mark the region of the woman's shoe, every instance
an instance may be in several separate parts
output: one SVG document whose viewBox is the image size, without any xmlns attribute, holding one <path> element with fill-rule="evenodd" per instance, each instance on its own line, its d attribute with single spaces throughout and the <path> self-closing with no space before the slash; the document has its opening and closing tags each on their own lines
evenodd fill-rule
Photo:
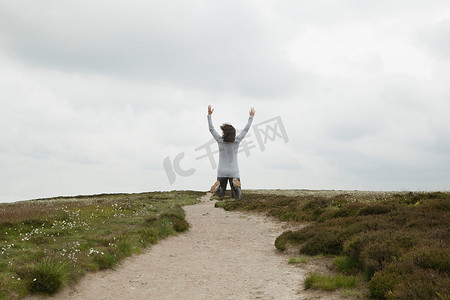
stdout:
<svg viewBox="0 0 450 300">
<path fill-rule="evenodd" d="M 240 188 L 241 187 L 241 183 L 237 178 L 233 178 L 233 184 L 235 187 L 239 187 Z"/>
<path fill-rule="evenodd" d="M 237 200 L 241 200 L 242 199 L 242 195 L 241 188 L 239 187 L 233 187 L 232 190 L 232 197 Z"/>
<path fill-rule="evenodd" d="M 217 180 L 211 188 L 210 191 L 211 193 L 215 193 L 219 190 L 220 184 L 219 180 L 218 182 Z"/>
<path fill-rule="evenodd" d="M 232 197 L 236 199 L 237 200 L 241 200 L 242 196 L 241 188 L 241 184 L 239 180 L 237 178 L 233 178 L 233 184 L 231 188 L 232 192 Z"/>
</svg>

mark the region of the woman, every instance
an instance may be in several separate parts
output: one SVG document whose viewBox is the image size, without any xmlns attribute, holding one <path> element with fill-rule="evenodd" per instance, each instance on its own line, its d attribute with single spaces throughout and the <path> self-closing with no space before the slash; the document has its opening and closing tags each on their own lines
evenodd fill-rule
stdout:
<svg viewBox="0 0 450 300">
<path fill-rule="evenodd" d="M 224 197 L 228 181 L 229 182 L 232 196 L 239 201 L 242 196 L 238 162 L 237 156 L 240 142 L 241 142 L 249 130 L 255 114 L 255 109 L 251 108 L 249 112 L 249 118 L 247 124 L 240 134 L 236 137 L 236 129 L 231 125 L 226 123 L 221 126 L 222 132 L 222 136 L 218 134 L 213 125 L 211 116 L 214 110 L 209 104 L 208 109 L 208 119 L 209 129 L 212 135 L 217 142 L 219 147 L 219 163 L 217 173 L 217 181 L 211 188 L 210 193 L 216 193 L 220 200 Z"/>
</svg>

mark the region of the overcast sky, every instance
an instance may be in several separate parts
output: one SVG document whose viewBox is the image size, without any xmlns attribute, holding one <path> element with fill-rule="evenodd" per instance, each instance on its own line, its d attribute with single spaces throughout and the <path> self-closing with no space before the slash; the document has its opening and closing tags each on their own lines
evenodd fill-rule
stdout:
<svg viewBox="0 0 450 300">
<path fill-rule="evenodd" d="M 419 190 L 450 190 L 450 4 L 449 0 L 435 1 L 292 0 L 160 1 L 0 0 L 0 202 L 5 202 L 63 195 L 184 189 L 207 190 L 215 181 L 216 171 L 205 151 L 211 136 L 207 127 L 207 105 L 214 106 L 213 121 L 217 129 L 225 121 L 240 129 L 246 124 L 250 107 L 257 109 L 254 123 L 239 158 L 243 188 L 296 189 Z"/>
</svg>

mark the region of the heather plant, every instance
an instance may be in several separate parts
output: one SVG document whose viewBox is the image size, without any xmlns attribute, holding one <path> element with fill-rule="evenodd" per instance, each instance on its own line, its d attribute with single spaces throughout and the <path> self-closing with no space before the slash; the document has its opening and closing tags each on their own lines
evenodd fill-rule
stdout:
<svg viewBox="0 0 450 300">
<path fill-rule="evenodd" d="M 336 218 L 340 218 L 354 216 L 358 215 L 361 210 L 365 207 L 367 207 L 362 203 L 356 202 L 353 202 L 349 203 L 344 205 L 344 206 L 334 209 L 330 209 L 321 214 L 321 215 L 318 219 L 319 222 L 321 222 L 332 219 Z"/>
<path fill-rule="evenodd" d="M 325 275 L 317 273 L 311 273 L 305 278 L 304 283 L 305 289 L 313 288 L 314 289 L 322 289 L 326 290 L 331 291 L 335 290 L 339 288 L 350 288 L 355 287 L 356 283 L 356 277 L 352 276 L 340 275 Z"/>
<path fill-rule="evenodd" d="M 324 230 L 317 231 L 314 235 L 303 243 L 300 249 L 300 253 L 310 255 L 324 254 L 339 255 L 342 251 L 343 246 L 343 242 L 339 235 L 339 231 L 330 229 L 326 229 Z"/>
<path fill-rule="evenodd" d="M 156 243 L 163 238 L 189 229 L 181 205 L 195 204 L 203 193 L 186 191 L 131 194 L 107 194 L 88 196 L 66 197 L 25 201 L 8 204 L 0 204 L 0 299 L 17 299 L 31 293 L 53 294 L 65 285 L 73 283 L 87 272 L 113 268 L 118 265 L 123 258 L 142 252 L 144 248 Z"/>
<path fill-rule="evenodd" d="M 369 281 L 369 288 L 370 296 L 377 299 L 385 299 L 388 295 L 392 294 L 392 290 L 402 281 L 401 277 L 395 269 L 391 267 L 385 269 L 374 274 L 373 278 Z"/>
<path fill-rule="evenodd" d="M 274 244 L 277 249 L 280 250 L 286 250 L 287 246 L 288 248 L 288 243 L 291 237 L 292 233 L 292 231 L 287 231 L 277 237 Z"/>
<path fill-rule="evenodd" d="M 289 192 L 277 191 L 278 193 L 248 192 L 242 201 L 220 203 L 216 206 L 232 210 L 248 210 L 261 212 L 284 221 L 309 221 L 308 226 L 295 230 L 286 231 L 275 240 L 275 247 L 281 251 L 291 248 L 297 248 L 300 253 L 310 255 L 324 254 L 337 256 L 334 260 L 335 270 L 346 275 L 359 275 L 368 281 L 368 293 L 371 297 L 381 299 L 450 299 L 450 254 L 449 250 L 450 232 L 449 214 L 450 210 L 450 193 L 446 192 L 394 192 L 361 192 L 305 191 Z M 322 277 L 314 274 L 305 280 L 305 286 L 312 286 L 312 282 L 323 281 Z"/>
<path fill-rule="evenodd" d="M 386 214 L 396 209 L 396 205 L 393 203 L 377 203 L 375 204 L 367 205 L 361 209 L 358 213 L 358 215 L 364 216 L 369 215 L 377 215 Z"/>
<path fill-rule="evenodd" d="M 298 231 L 292 231 L 290 230 L 285 232 L 276 238 L 275 243 L 275 247 L 279 250 L 285 250 L 289 247 L 298 245 L 303 242 L 308 238 L 307 233 Z"/>
<path fill-rule="evenodd" d="M 226 210 L 241 210 L 259 212 L 263 212 L 270 216 L 274 217 L 283 221 L 304 221 L 313 220 L 309 213 L 301 209 L 309 199 L 303 199 L 300 201 L 294 197 L 281 195 L 246 193 L 244 201 L 235 201 L 231 200 L 220 201 L 216 203 L 216 207 L 220 207 Z"/>
<path fill-rule="evenodd" d="M 396 262 L 390 265 L 386 268 L 375 273 L 372 279 L 369 283 L 369 288 L 370 296 L 374 298 L 381 299 L 448 299 L 450 295 L 450 279 L 447 275 L 431 269 L 423 269 L 412 264 Z"/>
<path fill-rule="evenodd" d="M 447 247 L 445 247 L 426 245 L 412 251 L 403 257 L 403 260 L 411 262 L 416 266 L 425 269 L 431 269 L 445 274 L 450 276 L 450 249 Z"/>
<path fill-rule="evenodd" d="M 178 207 L 178 209 L 167 211 L 160 215 L 160 218 L 167 218 L 172 222 L 173 228 L 176 232 L 183 232 L 188 230 L 189 228 L 189 224 L 185 219 L 185 214 L 183 210 Z"/>
<path fill-rule="evenodd" d="M 433 299 L 442 300 L 450 298 L 450 280 L 449 278 L 433 270 L 425 270 L 414 266 L 407 275 L 403 276 L 401 281 L 389 292 L 384 295 L 385 298 L 390 299 Z"/>
</svg>

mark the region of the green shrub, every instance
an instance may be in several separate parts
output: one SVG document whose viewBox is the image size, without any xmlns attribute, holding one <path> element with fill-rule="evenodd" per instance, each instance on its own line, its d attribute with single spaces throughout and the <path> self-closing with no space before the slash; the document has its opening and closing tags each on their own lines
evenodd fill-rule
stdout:
<svg viewBox="0 0 450 300">
<path fill-rule="evenodd" d="M 337 232 L 329 230 L 322 230 L 324 231 L 319 231 L 311 238 L 306 241 L 300 249 L 300 253 L 309 255 L 326 254 L 339 255 L 343 249 L 343 245 L 342 241 L 339 237 Z"/>
<path fill-rule="evenodd" d="M 189 223 L 185 219 L 185 213 L 182 208 L 177 206 L 178 207 L 173 208 L 162 213 L 158 216 L 153 215 L 146 218 L 143 225 L 146 227 L 155 228 L 150 230 L 144 229 L 140 229 L 141 240 L 145 245 L 150 244 L 156 243 L 159 237 L 163 238 L 172 235 L 176 234 L 176 232 L 183 232 L 189 230 Z"/>
<path fill-rule="evenodd" d="M 318 289 L 322 289 L 330 291 L 335 290 L 339 288 L 350 288 L 356 286 L 356 278 L 353 276 L 338 275 L 332 276 L 328 275 L 324 275 L 317 273 L 312 273 L 307 276 L 304 281 L 305 290 L 311 288 Z"/>
<path fill-rule="evenodd" d="M 318 220 L 322 213 L 326 212 L 326 209 L 329 205 L 330 200 L 323 198 L 314 198 L 310 200 L 300 209 L 305 212 L 306 212 L 309 217 L 308 219 L 311 220 Z"/>
<path fill-rule="evenodd" d="M 283 208 L 284 209 L 273 209 L 268 211 L 267 215 L 272 217 L 276 217 L 281 221 L 294 221 L 296 222 L 304 220 L 309 220 L 309 218 L 306 218 L 305 214 L 302 213 L 299 209 L 287 210 Z"/>
<path fill-rule="evenodd" d="M 172 219 L 173 228 L 178 232 L 183 232 L 188 230 L 189 228 L 189 223 L 184 219 L 172 218 L 171 221 Z"/>
<path fill-rule="evenodd" d="M 132 253 L 132 247 L 130 243 L 123 237 L 117 243 L 117 248 L 120 253 L 121 256 L 123 257 L 127 257 L 131 255 Z"/>
<path fill-rule="evenodd" d="M 445 273 L 450 276 L 450 250 L 447 248 L 429 245 L 412 251 L 406 255 L 403 259 L 405 261 L 412 261 L 413 264 L 421 268 L 426 269 L 432 269 L 440 272 Z"/>
<path fill-rule="evenodd" d="M 432 199 L 428 200 L 423 203 L 423 209 L 426 210 L 431 210 L 441 212 L 446 212 L 450 211 L 450 199 L 446 198 L 447 199 Z"/>
<path fill-rule="evenodd" d="M 362 250 L 360 260 L 364 269 L 365 274 L 369 279 L 377 271 L 382 269 L 392 262 L 398 259 L 408 250 L 414 246 L 414 238 L 410 236 L 399 233 L 396 233 L 388 231 L 381 231 L 371 235 L 372 241 L 366 244 Z"/>
<path fill-rule="evenodd" d="M 93 261 L 97 264 L 99 269 L 102 270 L 110 269 L 116 266 L 117 265 L 121 255 L 117 255 L 117 253 L 114 253 L 114 250 L 111 250 L 111 252 L 96 253 L 94 256 Z"/>
<path fill-rule="evenodd" d="M 288 261 L 289 264 L 294 264 L 305 263 L 309 260 L 305 257 L 291 257 Z"/>
<path fill-rule="evenodd" d="M 305 289 L 314 288 L 314 286 L 318 280 L 319 276 L 319 274 L 317 273 L 312 273 L 306 277 L 304 281 L 304 285 Z"/>
<path fill-rule="evenodd" d="M 392 222 L 390 216 L 382 215 L 376 215 L 378 216 L 370 215 L 365 216 L 360 216 L 352 218 L 348 220 L 350 224 L 348 227 L 342 229 L 345 236 L 351 236 L 356 234 L 363 233 L 375 232 L 385 230 L 395 230 L 399 228 L 396 224 Z"/>
<path fill-rule="evenodd" d="M 423 269 L 405 262 L 397 262 L 384 269 L 375 273 L 369 283 L 369 288 L 370 296 L 379 299 L 447 299 L 450 295 L 450 278 L 446 275 L 442 276 L 438 271 L 429 269 Z"/>
<path fill-rule="evenodd" d="M 139 231 L 141 242 L 146 246 L 149 244 L 155 244 L 158 240 L 158 231 L 154 228 L 141 228 Z"/>
<path fill-rule="evenodd" d="M 60 262 L 54 259 L 48 259 L 41 262 L 36 263 L 29 271 L 29 284 L 28 288 L 30 293 L 38 293 L 53 294 L 63 285 L 68 284 L 70 277 L 70 271 L 68 267 L 67 263 Z"/>
<path fill-rule="evenodd" d="M 450 237 L 450 230 L 448 224 L 448 217 L 450 210 L 450 193 L 437 192 L 433 193 L 418 192 L 412 193 L 361 193 L 341 194 L 336 191 L 336 197 L 312 192 L 301 193 L 297 196 L 284 196 L 269 194 L 247 194 L 250 201 L 234 202 L 236 209 L 262 211 L 281 220 L 316 221 L 304 229 L 285 232 L 276 239 L 275 248 L 283 250 L 291 245 L 299 247 L 301 253 L 313 255 L 321 253 L 325 254 L 344 255 L 335 259 L 334 263 L 338 271 L 349 274 L 359 271 L 367 276 L 371 296 L 376 298 L 403 299 L 449 299 L 448 280 L 450 269 L 450 254 L 448 244 Z M 310 284 L 311 278 L 306 282 Z"/>
<path fill-rule="evenodd" d="M 362 263 L 364 270 L 365 274 L 367 278 L 371 278 L 375 272 L 382 269 L 395 259 L 399 257 L 401 253 L 399 248 L 391 244 L 384 243 L 380 243 L 377 241 L 368 244 L 365 248 L 362 253 Z"/>
<path fill-rule="evenodd" d="M 333 215 L 332 217 L 335 218 L 339 218 L 353 216 L 359 215 L 357 214 L 366 207 L 366 205 L 362 203 L 358 202 L 353 202 L 355 203 L 350 203 L 345 205 L 337 210 Z"/>
<path fill-rule="evenodd" d="M 173 228 L 176 232 L 183 232 L 188 230 L 189 228 L 189 224 L 185 219 L 185 213 L 181 207 L 177 207 L 160 215 L 160 218 L 167 218 L 171 221 Z"/>
<path fill-rule="evenodd" d="M 317 197 L 319 198 L 314 198 L 306 202 L 306 203 L 302 208 L 302 210 L 307 211 L 312 211 L 317 209 L 321 209 L 327 207 L 330 201 L 324 198 L 321 198 Z"/>
<path fill-rule="evenodd" d="M 448 276 L 442 276 L 433 270 L 426 270 L 414 267 L 403 278 L 397 285 L 395 285 L 391 295 L 388 295 L 388 299 L 445 299 L 444 297 L 450 298 L 450 280 Z"/>
<path fill-rule="evenodd" d="M 144 220 L 144 224 L 148 226 L 152 226 L 153 225 L 157 222 L 158 218 L 156 215 L 151 215 L 147 217 Z"/>
<path fill-rule="evenodd" d="M 185 213 L 181 207 L 176 207 L 176 208 L 166 211 L 160 215 L 160 219 L 161 218 L 167 217 L 171 219 L 173 218 L 180 219 L 184 219 L 185 217 Z"/>
<path fill-rule="evenodd" d="M 358 261 L 349 256 L 339 256 L 341 257 L 336 257 L 333 261 L 334 264 L 337 270 L 337 271 L 341 272 L 345 274 L 356 274 L 359 270 L 360 265 L 359 265 Z"/>
<path fill-rule="evenodd" d="M 158 230 L 158 236 L 162 238 L 164 238 L 171 235 L 175 235 L 176 233 L 175 228 L 174 230 L 173 225 L 171 219 L 167 217 L 161 217 L 163 218 L 159 218 L 156 225 L 156 229 Z"/>
<path fill-rule="evenodd" d="M 343 254 L 350 257 L 351 259 L 355 261 L 360 265 L 362 265 L 361 253 L 366 246 L 373 238 L 367 233 L 362 233 L 353 236 L 349 239 L 346 240 L 343 245 Z"/>
<path fill-rule="evenodd" d="M 440 199 L 448 201 L 450 199 L 450 195 L 449 193 L 437 192 L 418 192 L 416 193 L 410 193 L 406 199 L 405 203 L 412 205 L 416 205 L 416 204 L 421 202 L 422 201 L 426 201 L 432 199 Z"/>
<path fill-rule="evenodd" d="M 305 228 L 300 230 L 294 231 L 289 230 L 283 233 L 275 239 L 275 247 L 279 250 L 285 250 L 288 246 L 289 245 L 297 245 L 304 241 L 308 238 L 308 233 L 307 231 L 308 227 Z"/>
<path fill-rule="evenodd" d="M 289 238 L 292 234 L 292 231 L 289 230 L 281 234 L 281 235 L 276 238 L 275 243 L 275 247 L 279 250 L 285 250 L 287 247 L 288 242 Z"/>
<path fill-rule="evenodd" d="M 368 215 L 377 215 L 389 213 L 390 211 L 394 210 L 395 207 L 393 205 L 387 204 L 371 204 L 373 205 L 368 205 L 359 211 L 359 215 L 363 216 Z"/>
<path fill-rule="evenodd" d="M 395 285 L 397 285 L 401 280 L 400 276 L 394 270 L 390 269 L 385 269 L 375 273 L 369 283 L 369 288 L 370 296 L 379 299 L 386 299 L 387 295 L 393 291 Z"/>
</svg>

